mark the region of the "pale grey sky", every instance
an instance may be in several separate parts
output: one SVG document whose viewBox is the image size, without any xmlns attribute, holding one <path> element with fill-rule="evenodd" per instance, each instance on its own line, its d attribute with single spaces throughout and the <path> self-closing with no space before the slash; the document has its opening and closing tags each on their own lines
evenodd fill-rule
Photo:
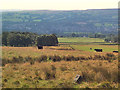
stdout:
<svg viewBox="0 0 120 90">
<path fill-rule="evenodd" d="M 117 8 L 118 6 L 118 4 L 119 0 L 0 0 L 0 9 L 19 9 L 30 10 L 37 9 L 41 10 L 45 9 L 52 10 L 76 10 L 91 9 L 97 9 L 112 8 Z"/>
</svg>

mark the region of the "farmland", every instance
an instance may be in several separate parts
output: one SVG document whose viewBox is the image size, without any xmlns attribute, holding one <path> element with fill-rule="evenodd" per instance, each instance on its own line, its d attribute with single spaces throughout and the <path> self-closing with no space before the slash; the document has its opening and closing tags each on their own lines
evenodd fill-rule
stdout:
<svg viewBox="0 0 120 90">
<path fill-rule="evenodd" d="M 58 39 L 60 43 L 60 45 L 65 46 L 70 46 L 75 49 L 77 50 L 90 51 L 94 51 L 94 49 L 99 48 L 103 49 L 104 52 L 111 52 L 115 50 L 118 50 L 118 45 L 115 45 L 115 43 L 108 43 L 104 42 L 104 40 L 103 39 L 95 38 L 88 38 L 84 37 L 84 38 L 79 37 L 77 38 L 60 38 Z M 92 48 L 92 50 L 89 49 Z"/>
<path fill-rule="evenodd" d="M 117 78 L 118 74 L 118 59 L 117 61 L 118 55 L 119 54 L 111 52 L 114 50 L 118 50 L 118 46 L 114 44 L 109 43 L 105 43 L 104 40 L 95 38 L 59 38 L 59 46 L 44 46 L 43 49 L 39 50 L 35 46 L 33 47 L 9 47 L 3 46 L 2 49 L 2 54 L 3 60 L 9 61 L 3 66 L 3 76 L 2 80 L 3 84 L 3 88 L 13 88 L 11 87 L 18 88 L 117 88 L 118 86 Z M 84 78 L 83 79 L 80 84 L 78 84 L 73 81 L 75 77 L 78 73 L 80 75 Z M 95 52 L 93 49 L 95 49 L 96 48 L 102 48 L 104 52 Z M 21 57 L 22 62 L 12 62 L 13 58 L 15 60 L 13 61 L 20 59 Z M 40 61 L 38 59 L 42 60 L 41 59 L 42 56 L 46 57 L 46 60 Z M 29 60 L 28 59 L 25 58 L 29 56 Z M 59 58 L 59 61 L 55 61 L 54 59 L 58 60 Z M 32 63 L 30 62 L 29 61 L 32 60 Z M 93 50 L 90 50 L 91 47 L 92 49 Z"/>
<path fill-rule="evenodd" d="M 27 31 L 39 33 L 49 33 L 47 34 L 54 33 L 58 34 L 62 33 L 62 35 L 67 32 L 68 33 L 72 32 L 95 33 L 99 33 L 97 32 L 104 33 L 114 33 L 118 32 L 117 29 L 118 15 L 117 17 L 118 10 L 116 9 L 99 9 L 91 10 L 87 9 L 89 10 L 72 10 L 68 11 L 60 10 L 62 11 L 54 10 L 34 10 L 26 11 L 28 10 L 23 11 L 19 11 L 5 12 L 2 13 L 3 29 L 3 31 L 14 31 L 18 30 L 23 31 Z"/>
<path fill-rule="evenodd" d="M 58 39 L 60 43 L 65 43 L 63 42 L 68 43 L 72 43 L 77 42 L 75 43 L 80 42 L 88 42 L 86 43 L 93 42 L 104 42 L 104 40 L 102 39 L 97 38 L 93 38 L 81 37 L 68 37 L 64 38 L 58 38 Z"/>
</svg>

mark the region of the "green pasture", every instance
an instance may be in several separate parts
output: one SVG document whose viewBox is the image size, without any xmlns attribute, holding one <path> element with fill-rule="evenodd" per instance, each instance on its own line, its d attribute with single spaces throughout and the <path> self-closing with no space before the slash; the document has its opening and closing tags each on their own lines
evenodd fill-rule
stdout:
<svg viewBox="0 0 120 90">
<path fill-rule="evenodd" d="M 67 47 L 71 47 L 77 50 L 90 51 L 94 51 L 94 49 L 103 49 L 103 52 L 111 52 L 115 50 L 118 50 L 118 45 L 117 45 L 114 43 L 107 43 L 103 40 L 105 39 L 96 38 L 92 38 L 82 37 L 68 37 L 70 38 L 67 37 L 65 38 L 58 38 L 58 39 L 60 46 Z M 93 50 L 90 49 L 91 47 L 92 49 Z"/>
<path fill-rule="evenodd" d="M 90 51 L 94 51 L 94 49 L 103 49 L 103 52 L 111 52 L 115 50 L 118 50 L 118 46 L 116 45 L 69 45 L 72 47 L 77 50 Z M 91 47 L 92 49 L 93 50 L 90 49 Z"/>
<path fill-rule="evenodd" d="M 58 38 L 59 43 L 72 43 L 77 42 L 75 43 L 80 42 L 89 42 L 87 43 L 92 42 L 104 42 L 104 40 L 102 39 L 97 38 L 93 38 L 81 37 L 66 37 L 62 38 Z"/>
</svg>

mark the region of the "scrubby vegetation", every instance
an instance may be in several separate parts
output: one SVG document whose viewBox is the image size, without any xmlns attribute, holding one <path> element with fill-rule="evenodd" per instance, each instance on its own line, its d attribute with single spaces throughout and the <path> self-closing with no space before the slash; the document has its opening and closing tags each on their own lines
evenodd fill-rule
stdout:
<svg viewBox="0 0 120 90">
<path fill-rule="evenodd" d="M 2 62 L 3 60 L 2 65 L 5 66 L 5 64 L 14 63 L 23 63 L 30 62 L 31 65 L 35 63 L 36 62 L 40 62 L 38 63 L 50 61 L 56 62 L 65 60 L 63 61 L 73 61 L 88 60 L 106 60 L 110 62 L 110 61 L 115 60 L 118 58 L 118 57 L 111 53 L 107 53 L 106 55 L 101 55 L 87 56 L 80 56 L 76 57 L 68 55 L 69 56 L 60 56 L 56 55 L 50 56 L 42 55 L 39 57 L 34 57 L 34 58 L 29 56 L 25 57 L 20 56 L 16 57 L 13 57 L 10 59 L 3 58 L 2 60 Z"/>
<path fill-rule="evenodd" d="M 58 44 L 61 46 L 44 46 L 41 50 L 34 46 L 35 47 L 9 47 L 3 46 L 2 49 L 3 49 L 2 64 L 3 73 L 2 76 L 3 76 L 2 80 L 3 84 L 2 88 L 54 88 L 84 88 L 88 89 L 93 88 L 117 88 L 118 86 L 118 53 L 113 53 L 112 50 L 117 50 L 117 45 L 108 45 L 110 44 L 104 45 L 97 45 L 101 43 L 93 43 L 95 39 L 91 38 L 89 40 L 94 40 L 88 44 L 83 40 L 85 42 L 78 43 L 80 41 L 77 41 L 77 43 L 68 42 L 69 43 L 64 43 L 62 42 Z M 74 82 L 74 77 L 75 79 L 76 75 L 81 75 L 82 79 L 79 84 Z M 103 52 L 95 52 L 94 49 L 98 47 L 103 49 Z M 94 50 L 90 50 L 91 47 Z M 76 39 L 74 38 L 73 42 Z M 76 48 L 79 47 L 79 49 Z M 95 45 L 90 45 L 93 44 Z M 78 47 L 73 47 L 76 46 Z"/>
<path fill-rule="evenodd" d="M 43 87 L 50 88 L 89 88 L 117 88 L 118 83 L 117 72 L 118 74 L 117 64 L 117 60 L 115 60 L 111 62 L 109 62 L 105 60 L 84 60 L 80 60 L 78 61 L 69 61 L 51 62 L 42 62 L 40 63 L 36 62 L 32 65 L 29 63 L 28 62 L 24 63 L 16 63 L 8 64 L 3 67 L 3 79 L 2 77 L 3 83 L 3 87 L 6 88 L 13 88 L 11 87 L 18 88 L 23 88 L 21 87 L 28 88 L 45 88 Z M 78 84 L 74 82 L 74 79 L 77 74 L 81 75 L 82 77 L 82 81 Z"/>
</svg>

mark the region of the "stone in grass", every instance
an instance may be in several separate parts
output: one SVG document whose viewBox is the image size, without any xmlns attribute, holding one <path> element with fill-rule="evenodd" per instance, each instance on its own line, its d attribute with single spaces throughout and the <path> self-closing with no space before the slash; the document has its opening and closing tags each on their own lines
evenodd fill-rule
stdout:
<svg viewBox="0 0 120 90">
<path fill-rule="evenodd" d="M 9 80 L 5 79 L 4 78 L 4 82 L 7 82 Z"/>
<path fill-rule="evenodd" d="M 13 82 L 13 84 L 19 85 L 20 83 L 20 81 L 17 81 Z"/>
<path fill-rule="evenodd" d="M 79 84 L 82 80 L 82 76 L 80 75 L 76 75 L 75 79 L 74 77 L 74 82 Z"/>
</svg>

